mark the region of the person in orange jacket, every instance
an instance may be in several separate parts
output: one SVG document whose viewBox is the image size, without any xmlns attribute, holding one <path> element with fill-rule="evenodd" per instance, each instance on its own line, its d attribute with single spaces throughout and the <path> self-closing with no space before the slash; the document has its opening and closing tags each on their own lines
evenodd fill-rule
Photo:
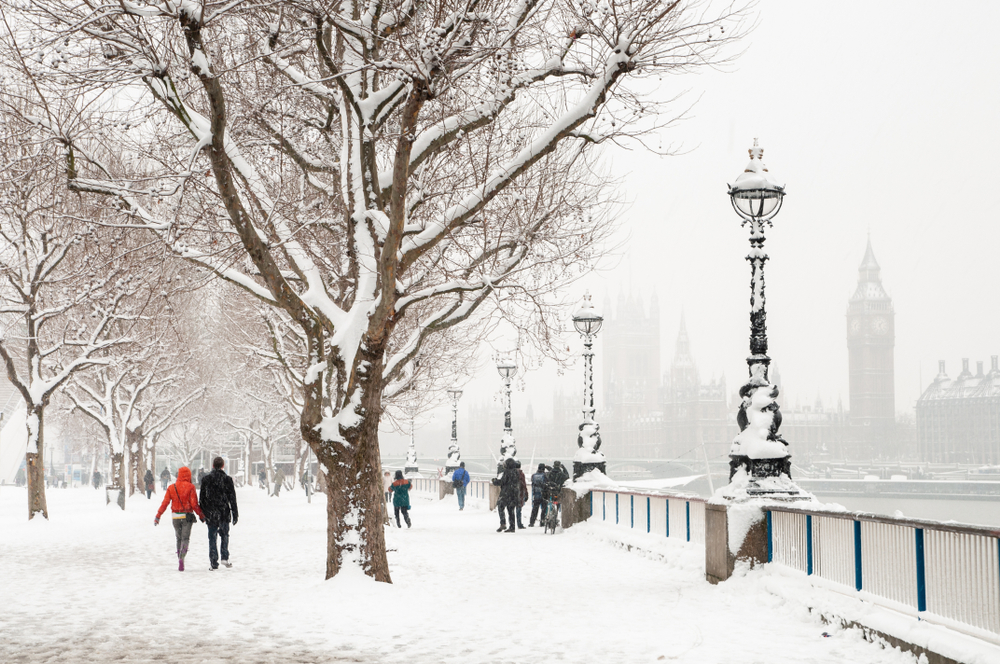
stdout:
<svg viewBox="0 0 1000 664">
<path fill-rule="evenodd" d="M 180 467 L 177 472 L 177 481 L 166 490 L 164 498 L 154 520 L 154 525 L 158 525 L 161 516 L 170 502 L 177 545 L 178 567 L 179 571 L 184 571 L 184 559 L 188 550 L 192 524 L 195 522 L 195 513 L 204 522 L 204 515 L 198 503 L 197 491 L 191 481 L 191 470 L 187 467 Z"/>
</svg>

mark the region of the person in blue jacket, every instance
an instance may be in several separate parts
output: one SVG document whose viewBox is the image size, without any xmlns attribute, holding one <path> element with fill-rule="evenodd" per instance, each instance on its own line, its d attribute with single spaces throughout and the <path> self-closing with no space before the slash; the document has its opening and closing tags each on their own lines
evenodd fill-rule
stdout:
<svg viewBox="0 0 1000 664">
<path fill-rule="evenodd" d="M 544 486 L 547 479 L 546 467 L 544 463 L 540 463 L 537 468 L 537 472 L 531 476 L 532 507 L 530 516 L 529 527 L 534 527 L 536 518 L 540 516 L 543 521 L 545 509 L 544 504 Z"/>
<path fill-rule="evenodd" d="M 460 511 L 464 509 L 465 496 L 467 487 L 471 481 L 471 477 L 465 468 L 465 462 L 461 461 L 459 467 L 452 473 L 452 480 L 455 485 L 455 492 L 457 496 Z"/>
</svg>

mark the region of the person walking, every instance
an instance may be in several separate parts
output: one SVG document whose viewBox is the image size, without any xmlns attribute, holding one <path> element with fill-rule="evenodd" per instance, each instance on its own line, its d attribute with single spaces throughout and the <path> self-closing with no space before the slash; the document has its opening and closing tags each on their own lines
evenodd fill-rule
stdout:
<svg viewBox="0 0 1000 664">
<path fill-rule="evenodd" d="M 535 474 L 531 476 L 532 507 L 529 522 L 529 527 L 533 527 L 540 513 L 543 520 L 544 518 L 544 487 L 546 480 L 546 467 L 544 463 L 540 463 Z"/>
<path fill-rule="evenodd" d="M 151 499 L 151 494 L 155 488 L 155 478 L 150 468 L 145 471 L 144 479 L 145 489 L 147 495 L 147 499 Z"/>
<path fill-rule="evenodd" d="M 177 472 L 177 481 L 166 490 L 164 498 L 154 520 L 154 526 L 158 524 L 168 504 L 171 504 L 172 518 L 176 540 L 178 563 L 178 571 L 184 571 L 184 560 L 189 547 L 190 536 L 192 525 L 195 521 L 195 513 L 204 521 L 204 514 L 199 506 L 197 493 L 194 486 L 191 482 L 191 470 L 183 465 Z"/>
<path fill-rule="evenodd" d="M 523 507 L 527 500 L 529 494 L 528 493 L 525 475 L 521 467 L 520 461 L 515 460 L 515 466 L 517 470 L 519 482 L 519 493 L 516 513 L 517 519 L 517 528 L 524 530 L 522 515 Z"/>
<path fill-rule="evenodd" d="M 163 492 L 166 491 L 170 481 L 171 477 L 170 473 L 167 467 L 165 465 L 160 475 L 160 478 Z"/>
<path fill-rule="evenodd" d="M 408 512 L 410 508 L 409 495 L 409 491 L 412 486 L 410 480 L 404 479 L 402 470 L 395 471 L 395 478 L 390 487 L 393 497 L 394 513 L 397 527 L 401 528 L 400 517 L 400 511 L 409 529 L 412 525 Z"/>
<path fill-rule="evenodd" d="M 274 477 L 274 487 L 272 495 L 274 497 L 280 497 L 280 491 L 282 487 L 285 477 L 283 471 L 279 468 L 275 470 Z"/>
<path fill-rule="evenodd" d="M 388 505 L 391 500 L 392 496 L 391 488 L 393 481 L 392 477 L 389 471 L 385 471 L 383 477 L 383 486 L 385 502 Z"/>
<path fill-rule="evenodd" d="M 213 470 L 202 479 L 200 494 L 200 503 L 208 528 L 210 569 L 217 570 L 220 562 L 219 555 L 221 551 L 221 564 L 228 568 L 232 567 L 229 558 L 229 532 L 230 520 L 234 526 L 238 520 L 238 511 L 234 483 L 224 470 L 224 458 L 216 457 L 213 461 Z M 220 540 L 220 547 L 217 551 L 217 535 Z"/>
<path fill-rule="evenodd" d="M 457 469 L 452 473 L 452 480 L 457 498 L 460 511 L 464 510 L 465 497 L 468 484 L 472 481 L 468 472 L 465 468 L 465 463 L 463 460 Z"/>
<path fill-rule="evenodd" d="M 99 471 L 95 471 L 92 478 L 92 483 L 94 488 L 97 489 L 100 487 L 101 481 L 101 474 Z M 20 480 L 18 478 L 18 483 Z M 22 484 L 18 484 L 19 486 Z"/>
<path fill-rule="evenodd" d="M 259 484 L 259 488 L 266 489 L 266 484 L 267 478 L 266 471 L 262 469 L 258 475 Z"/>
<path fill-rule="evenodd" d="M 515 512 L 519 498 L 519 478 L 514 458 L 508 458 L 503 465 L 503 473 L 501 477 L 492 479 L 493 484 L 500 487 L 500 495 L 496 505 L 500 519 L 500 526 L 496 532 L 516 532 L 516 519 Z M 506 524 L 509 516 L 509 528 Z"/>
</svg>

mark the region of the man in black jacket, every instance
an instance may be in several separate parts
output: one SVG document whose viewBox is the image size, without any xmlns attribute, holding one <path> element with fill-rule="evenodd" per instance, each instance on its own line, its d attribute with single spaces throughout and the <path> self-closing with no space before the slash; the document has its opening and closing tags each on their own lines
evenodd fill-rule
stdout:
<svg viewBox="0 0 1000 664">
<path fill-rule="evenodd" d="M 513 458 L 508 458 L 503 465 L 503 473 L 501 477 L 492 479 L 492 484 L 500 486 L 500 494 L 497 504 L 497 508 L 500 519 L 500 526 L 496 532 L 515 532 L 516 526 L 516 509 L 520 499 L 520 475 L 517 469 Z M 509 516 L 510 526 L 506 527 L 507 516 Z"/>
<path fill-rule="evenodd" d="M 219 569 L 219 553 L 216 540 L 217 534 L 221 540 L 221 563 L 228 568 L 232 566 L 229 560 L 229 534 L 230 516 L 233 526 L 238 522 L 238 511 L 233 480 L 224 471 L 224 458 L 216 457 L 213 461 L 213 470 L 202 479 L 199 500 L 208 527 L 210 565 L 212 570 Z"/>
</svg>

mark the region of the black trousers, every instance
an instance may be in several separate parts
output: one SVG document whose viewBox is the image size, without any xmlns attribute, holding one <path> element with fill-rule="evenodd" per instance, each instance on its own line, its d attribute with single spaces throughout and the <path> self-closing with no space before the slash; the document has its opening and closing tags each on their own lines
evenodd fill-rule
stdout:
<svg viewBox="0 0 1000 664">
<path fill-rule="evenodd" d="M 529 524 L 532 526 L 536 523 L 536 517 L 540 516 L 543 521 L 545 508 L 544 507 L 545 501 L 541 498 L 532 500 L 532 507 Z"/>
<path fill-rule="evenodd" d="M 401 527 L 400 520 L 400 512 L 402 512 L 404 520 L 408 525 L 412 524 L 408 515 L 408 507 L 394 506 L 394 511 L 397 527 Z"/>
<path fill-rule="evenodd" d="M 513 528 L 516 524 L 516 505 L 513 503 L 508 504 L 498 503 L 497 507 L 499 514 L 501 528 L 506 528 L 508 518 L 509 516 L 510 527 Z"/>
<path fill-rule="evenodd" d="M 221 541 L 221 554 L 222 560 L 229 560 L 229 532 L 230 524 L 228 521 L 217 525 L 208 524 L 209 551 L 210 563 L 212 568 L 217 568 L 219 563 L 219 553 L 217 549 L 216 535 Z"/>
</svg>

